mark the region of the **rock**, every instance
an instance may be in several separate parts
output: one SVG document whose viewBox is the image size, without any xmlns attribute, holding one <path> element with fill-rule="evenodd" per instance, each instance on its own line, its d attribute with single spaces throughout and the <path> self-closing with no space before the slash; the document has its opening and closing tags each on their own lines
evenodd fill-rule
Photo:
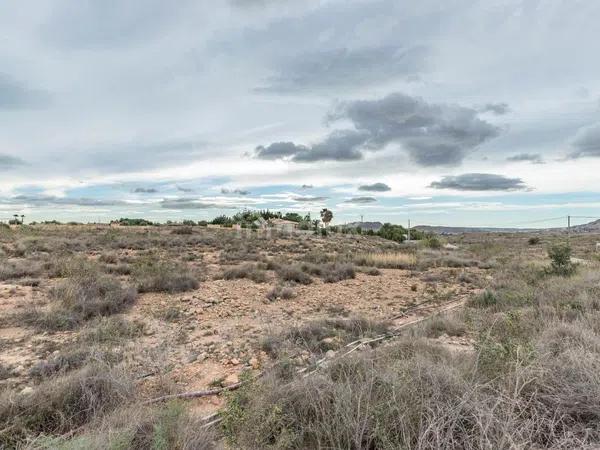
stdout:
<svg viewBox="0 0 600 450">
<path fill-rule="evenodd" d="M 256 357 L 252 357 L 249 361 L 250 366 L 254 369 L 258 369 L 260 367 L 260 363 L 258 359 Z"/>
<path fill-rule="evenodd" d="M 333 358 L 336 354 L 336 352 L 332 350 L 328 350 L 325 354 L 325 357 L 328 358 Z"/>
<path fill-rule="evenodd" d="M 29 395 L 33 393 L 34 391 L 33 387 L 27 386 L 21 390 L 20 393 L 22 395 Z"/>
<path fill-rule="evenodd" d="M 193 352 L 187 355 L 186 362 L 189 363 L 195 362 L 198 358 L 198 354 L 194 352 Z"/>
<path fill-rule="evenodd" d="M 329 338 L 324 338 L 322 341 L 323 343 L 328 344 L 332 344 L 335 340 L 335 338 L 331 337 L 327 337 Z"/>
<path fill-rule="evenodd" d="M 460 248 L 457 246 L 452 244 L 446 243 L 443 247 L 444 249 L 449 250 L 457 250 Z"/>
<path fill-rule="evenodd" d="M 240 363 L 240 361 L 236 358 L 232 358 L 230 361 L 231 364 L 234 365 L 239 365 Z"/>
</svg>

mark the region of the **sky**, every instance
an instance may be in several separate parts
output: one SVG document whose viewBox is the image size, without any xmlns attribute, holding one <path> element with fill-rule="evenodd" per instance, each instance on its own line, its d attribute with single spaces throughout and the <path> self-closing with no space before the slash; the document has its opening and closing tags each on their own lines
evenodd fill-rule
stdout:
<svg viewBox="0 0 600 450">
<path fill-rule="evenodd" d="M 239 0 L 166 2 L 159 0 L 24 0 L 0 5 L 0 220 L 23 214 L 27 220 L 106 221 L 120 217 L 142 217 L 157 221 L 210 218 L 248 208 L 313 213 L 327 207 L 333 211 L 335 224 L 361 220 L 432 225 L 541 227 L 564 226 L 569 213 L 577 224 L 600 218 L 600 2 L 588 0 L 368 0 Z"/>
</svg>

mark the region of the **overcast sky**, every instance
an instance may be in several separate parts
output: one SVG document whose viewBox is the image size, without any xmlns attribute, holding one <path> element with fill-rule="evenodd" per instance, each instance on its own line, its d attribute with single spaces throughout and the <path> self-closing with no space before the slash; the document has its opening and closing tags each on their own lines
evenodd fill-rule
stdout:
<svg viewBox="0 0 600 450">
<path fill-rule="evenodd" d="M 0 20 L 0 220 L 21 213 L 28 219 L 103 221 L 122 216 L 168 220 L 208 218 L 249 207 L 316 213 L 324 206 L 331 208 L 337 223 L 360 219 L 431 224 L 470 225 L 561 226 L 566 214 L 600 218 L 600 2 L 589 0 L 447 0 L 443 1 L 361 0 L 240 0 L 167 2 L 159 0 L 25 0 L 2 5 Z"/>
</svg>

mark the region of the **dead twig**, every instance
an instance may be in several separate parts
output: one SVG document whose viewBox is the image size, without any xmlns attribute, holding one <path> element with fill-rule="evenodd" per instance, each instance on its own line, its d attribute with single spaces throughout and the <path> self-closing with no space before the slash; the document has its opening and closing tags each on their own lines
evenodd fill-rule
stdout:
<svg viewBox="0 0 600 450">
<path fill-rule="evenodd" d="M 165 401 L 175 399 L 187 399 L 204 397 L 208 396 L 217 395 L 223 392 L 235 390 L 247 382 L 239 382 L 231 385 L 226 386 L 219 388 L 197 391 L 192 391 L 175 394 L 167 395 L 147 400 L 141 403 L 142 405 L 146 405 Z"/>
</svg>

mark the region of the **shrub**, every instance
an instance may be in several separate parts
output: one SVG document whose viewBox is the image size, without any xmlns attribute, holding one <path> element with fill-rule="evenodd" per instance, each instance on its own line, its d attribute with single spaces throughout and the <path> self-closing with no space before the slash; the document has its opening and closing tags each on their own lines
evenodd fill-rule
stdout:
<svg viewBox="0 0 600 450">
<path fill-rule="evenodd" d="M 191 226 L 187 226 L 183 225 L 185 226 L 178 226 L 174 228 L 171 230 L 171 234 L 178 235 L 189 235 L 193 234 L 193 229 Z"/>
<path fill-rule="evenodd" d="M 161 259 L 146 258 L 135 263 L 132 273 L 140 292 L 160 292 L 177 293 L 197 289 L 199 285 L 197 278 L 185 267 L 179 264 Z"/>
<path fill-rule="evenodd" d="M 261 343 L 263 350 L 274 356 L 280 356 L 286 353 L 290 353 L 294 349 L 307 350 L 312 353 L 320 354 L 332 349 L 336 349 L 347 343 L 363 337 L 369 337 L 385 333 L 389 330 L 388 322 L 377 321 L 361 318 L 350 318 L 348 319 L 326 319 L 313 321 L 280 334 L 268 335 Z"/>
<path fill-rule="evenodd" d="M 103 275 L 90 266 L 83 268 L 51 290 L 51 297 L 60 302 L 62 308 L 83 321 L 94 317 L 111 315 L 122 311 L 136 299 L 136 290 L 131 287 L 123 287 L 117 278 L 107 275 Z"/>
<path fill-rule="evenodd" d="M 286 300 L 294 298 L 295 294 L 293 290 L 289 287 L 282 286 L 277 284 L 267 295 L 267 299 L 271 301 L 276 301 L 274 300 L 282 299 Z"/>
<path fill-rule="evenodd" d="M 374 266 L 378 268 L 389 268 L 406 269 L 414 267 L 418 261 L 414 254 L 393 252 L 387 252 L 385 253 L 367 253 L 356 257 L 355 262 L 360 265 L 369 266 Z"/>
<path fill-rule="evenodd" d="M 36 387 L 32 393 L 11 396 L 6 392 L 0 396 L 0 422 L 4 425 L 0 433 L 0 447 L 13 448 L 26 439 L 41 434 L 63 434 L 81 426 L 103 413 L 132 398 L 134 390 L 134 385 L 128 376 L 121 370 L 109 367 L 101 363 L 94 363 L 67 375 L 45 381 Z"/>
<path fill-rule="evenodd" d="M 463 336 L 466 332 L 466 325 L 455 318 L 449 317 L 444 317 L 436 316 L 427 322 L 425 326 L 425 332 L 428 337 L 432 338 L 436 338 L 444 334 L 451 336 Z"/>
<path fill-rule="evenodd" d="M 39 263 L 26 260 L 21 261 L 0 261 L 0 281 L 2 281 L 27 277 L 35 277 L 40 275 L 41 271 L 41 267 Z"/>
<path fill-rule="evenodd" d="M 312 284 L 312 278 L 308 274 L 304 272 L 300 266 L 296 265 L 282 265 L 277 270 L 278 276 L 284 281 L 290 281 L 301 284 Z"/>
<path fill-rule="evenodd" d="M 566 243 L 558 243 L 551 246 L 548 250 L 548 255 L 551 260 L 550 272 L 557 275 L 567 276 L 573 274 L 575 268 L 571 261 L 572 250 L 569 244 L 565 242 Z"/>
<path fill-rule="evenodd" d="M 404 241 L 407 233 L 407 230 L 403 227 L 399 225 L 393 225 L 389 223 L 386 223 L 378 230 L 377 235 L 385 239 L 391 240 L 396 242 L 400 242 L 400 243 Z"/>
<path fill-rule="evenodd" d="M 116 315 L 109 317 L 101 317 L 88 323 L 80 332 L 78 339 L 80 342 L 88 344 L 121 343 L 126 339 L 130 339 L 140 335 L 143 330 L 143 323 L 135 321 L 133 322 L 127 320 L 121 316 Z"/>
<path fill-rule="evenodd" d="M 432 234 L 428 234 L 424 237 L 423 241 L 424 245 L 429 248 L 435 249 L 439 249 L 443 246 L 441 241 L 436 235 Z"/>
<path fill-rule="evenodd" d="M 345 263 L 347 264 L 334 264 L 328 265 L 323 275 L 323 280 L 328 283 L 332 283 L 348 279 L 352 279 L 356 277 L 354 266 L 351 264 Z"/>
<path fill-rule="evenodd" d="M 223 275 L 223 278 L 227 280 L 236 279 L 241 279 L 246 278 L 251 280 L 257 283 L 264 283 L 266 280 L 266 275 L 265 271 L 260 269 L 257 265 L 248 263 L 226 270 Z"/>
<path fill-rule="evenodd" d="M 467 303 L 468 306 L 478 308 L 485 308 L 497 305 L 498 301 L 497 295 L 492 291 L 486 289 L 480 294 L 476 296 L 471 298 Z"/>
<path fill-rule="evenodd" d="M 528 244 L 531 246 L 539 244 L 541 241 L 540 237 L 535 236 L 528 238 Z"/>
</svg>

